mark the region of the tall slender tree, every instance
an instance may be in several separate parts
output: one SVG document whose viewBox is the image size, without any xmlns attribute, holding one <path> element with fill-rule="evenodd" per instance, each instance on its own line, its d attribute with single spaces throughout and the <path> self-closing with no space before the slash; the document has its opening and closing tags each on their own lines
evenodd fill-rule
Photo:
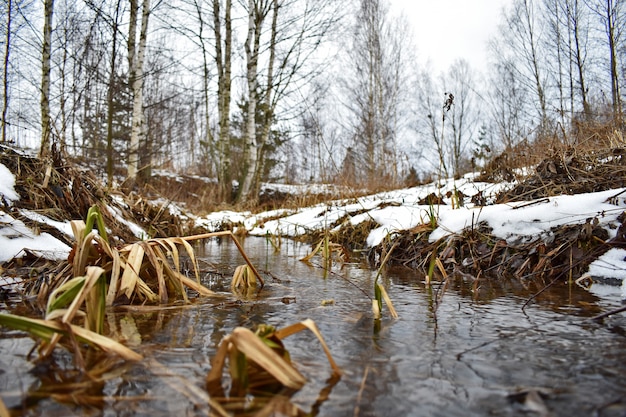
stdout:
<svg viewBox="0 0 626 417">
<path fill-rule="evenodd" d="M 128 152 L 127 180 L 129 185 L 134 184 L 137 179 L 140 158 L 139 153 L 140 145 L 145 136 L 145 127 L 143 91 L 144 77 L 144 65 L 147 43 L 148 26 L 150 13 L 150 0 L 142 0 L 139 40 L 138 44 L 136 41 L 139 9 L 138 0 L 130 0 L 130 15 L 128 45 L 129 77 L 129 84 L 132 90 L 133 102 L 131 135 Z"/>
<path fill-rule="evenodd" d="M 13 0 L 7 0 L 6 7 L 7 11 L 6 18 L 6 25 L 5 46 L 3 64 L 3 98 L 1 118 L 0 122 L 1 124 L 1 133 L 0 142 L 7 142 L 7 118 L 9 98 L 9 60 L 11 48 L 12 25 L 13 15 Z"/>
<path fill-rule="evenodd" d="M 391 18 L 388 1 L 380 0 L 360 0 L 356 19 L 351 47 L 349 51 L 344 81 L 347 97 L 346 107 L 351 119 L 350 134 L 353 141 L 350 145 L 361 158 L 358 165 L 364 168 L 360 182 L 368 182 L 373 185 L 377 182 L 389 183 L 397 178 L 396 159 L 402 96 L 408 91 L 404 67 L 406 59 L 405 49 L 407 38 L 406 21 Z"/>
<path fill-rule="evenodd" d="M 218 115 L 219 119 L 218 150 L 219 161 L 218 172 L 218 177 L 222 199 L 230 201 L 232 194 L 232 177 L 231 173 L 230 128 L 231 90 L 232 77 L 231 73 L 232 51 L 232 26 L 231 11 L 232 7 L 231 0 L 225 0 L 223 19 L 220 10 L 220 0 L 213 0 L 213 9 L 215 44 L 215 60 L 218 76 Z M 207 85 L 205 99 L 208 104 L 208 87 Z M 205 80 L 208 75 L 205 61 Z M 222 37 L 222 26 L 225 30 Z M 208 107 L 206 110 L 208 115 Z"/>
<path fill-rule="evenodd" d="M 52 129 L 50 107 L 51 62 L 51 57 L 52 23 L 54 7 L 54 0 L 44 0 L 44 21 L 42 49 L 42 58 L 41 95 L 40 103 L 41 113 L 41 141 L 39 153 L 39 157 L 45 157 L 50 153 L 51 143 Z"/>
</svg>

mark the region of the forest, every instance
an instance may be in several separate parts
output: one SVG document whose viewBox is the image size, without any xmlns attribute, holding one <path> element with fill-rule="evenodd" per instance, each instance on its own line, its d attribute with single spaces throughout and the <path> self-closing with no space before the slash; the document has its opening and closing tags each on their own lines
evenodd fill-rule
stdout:
<svg viewBox="0 0 626 417">
<path fill-rule="evenodd" d="M 109 184 L 128 187 L 148 183 L 156 170 L 192 173 L 216 179 L 212 200 L 230 203 L 257 201 L 261 182 L 338 184 L 374 190 L 416 184 L 438 176 L 455 177 L 500 162 L 524 167 L 554 149 L 593 149 L 599 141 L 623 142 L 624 115 L 622 86 L 626 81 L 626 6 L 619 0 L 512 0 L 502 9 L 498 32 L 489 45 L 488 73 L 479 72 L 463 59 L 455 61 L 446 72 L 436 73 L 420 60 L 405 16 L 395 14 L 387 0 L 180 0 L 169 2 L 157 0 L 44 0 L 3 0 L 0 39 L 3 54 L 1 142 L 36 150 L 43 159 L 60 153 L 90 167 Z M 455 31 L 442 25 L 442 31 Z"/>
<path fill-rule="evenodd" d="M 626 5 L 624 0 L 503 0 L 498 29 L 488 44 L 488 62 L 479 69 L 461 57 L 441 72 L 424 60 L 408 21 L 393 0 L 2 0 L 0 23 L 2 65 L 0 157 L 0 417 L 89 415 L 150 416 L 408 416 L 626 415 L 626 337 L 626 152 L 624 107 L 626 76 Z M 462 36 L 443 16 L 431 16 L 442 21 L 439 36 Z"/>
</svg>

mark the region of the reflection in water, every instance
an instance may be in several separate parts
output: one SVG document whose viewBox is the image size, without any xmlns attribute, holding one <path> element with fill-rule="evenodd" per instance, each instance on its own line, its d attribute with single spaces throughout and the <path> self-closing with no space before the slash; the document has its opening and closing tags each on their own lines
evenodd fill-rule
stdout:
<svg viewBox="0 0 626 417">
<path fill-rule="evenodd" d="M 543 283 L 521 283 L 516 280 L 452 276 L 445 291 L 436 284 L 427 289 L 417 272 L 398 268 L 387 269 L 383 280 L 400 318 L 392 320 L 384 308 L 382 320 L 373 320 L 371 310 L 375 272 L 357 263 L 334 265 L 332 274 L 298 261 L 311 248 L 284 240 L 279 254 L 262 238 L 246 238 L 245 249 L 267 282 L 262 292 L 238 298 L 229 294 L 229 275 L 244 261 L 232 242 L 211 240 L 201 249 L 202 263 L 206 268 L 205 283 L 221 295 L 216 299 L 198 300 L 192 305 L 154 309 L 146 307 L 120 309 L 107 316 L 110 330 L 147 358 L 143 363 L 112 367 L 103 357 L 94 357 L 90 369 L 100 375 L 90 378 L 73 370 L 71 357 L 58 351 L 49 362 L 34 366 L 25 356 L 33 342 L 19 333 L 0 330 L 0 394 L 14 415 L 44 416 L 91 415 L 122 416 L 201 415 L 226 413 L 232 415 L 408 416 L 527 415 L 626 415 L 625 317 L 621 314 L 596 322 L 586 319 L 616 306 L 614 301 L 601 299 L 575 285 L 560 284 L 550 287 L 522 312 L 523 302 L 543 288 Z M 251 329 L 264 322 L 280 328 L 308 318 L 315 320 L 344 376 L 329 380 L 331 370 L 313 334 L 302 332 L 284 341 L 298 369 L 309 381 L 299 392 L 281 392 L 278 396 L 237 398 L 211 397 L 203 387 L 213 354 L 223 337 L 240 325 Z"/>
</svg>

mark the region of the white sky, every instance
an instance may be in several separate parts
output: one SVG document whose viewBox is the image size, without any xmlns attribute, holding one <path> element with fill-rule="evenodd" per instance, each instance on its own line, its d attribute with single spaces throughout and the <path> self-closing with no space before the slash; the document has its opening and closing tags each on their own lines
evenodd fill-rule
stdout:
<svg viewBox="0 0 626 417">
<path fill-rule="evenodd" d="M 423 63 L 430 61 L 434 70 L 438 72 L 445 71 L 458 58 L 465 58 L 475 70 L 484 72 L 487 68 L 487 42 L 491 35 L 495 34 L 500 21 L 502 8 L 510 4 L 513 0 L 390 0 L 392 14 L 404 14 L 413 30 L 418 59 Z"/>
</svg>

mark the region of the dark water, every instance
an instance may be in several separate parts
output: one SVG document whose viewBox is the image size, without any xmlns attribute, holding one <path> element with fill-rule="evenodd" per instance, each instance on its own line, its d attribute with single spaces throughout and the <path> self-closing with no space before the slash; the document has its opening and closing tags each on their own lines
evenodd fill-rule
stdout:
<svg viewBox="0 0 626 417">
<path fill-rule="evenodd" d="M 588 317 L 619 306 L 619 299 L 600 299 L 575 285 L 558 284 L 522 310 L 523 303 L 539 288 L 524 288 L 518 281 L 481 281 L 476 285 L 460 278 L 453 280 L 437 304 L 437 285 L 428 290 L 415 272 L 404 270 L 387 271 L 383 278 L 400 318 L 392 319 L 384 307 L 382 320 L 375 321 L 370 311 L 375 273 L 356 260 L 325 275 L 322 268 L 298 261 L 310 247 L 286 241 L 278 253 L 262 238 L 247 238 L 245 250 L 266 279 L 266 288 L 257 296 L 235 298 L 228 294 L 229 277 L 206 272 L 205 283 L 226 295 L 221 299 L 200 301 L 191 306 L 157 310 L 119 311 L 109 314 L 109 324 L 146 358 L 141 364 L 122 364 L 101 356 L 84 358 L 92 374 L 91 379 L 74 370 L 71 357 L 58 351 L 52 360 L 35 365 L 25 357 L 34 343 L 20 332 L 0 331 L 0 394 L 13 415 L 42 416 L 194 416 L 214 413 L 206 401 L 217 401 L 231 413 L 253 415 L 269 400 L 250 397 L 242 399 L 208 399 L 203 383 L 219 341 L 236 326 L 252 327 L 263 322 L 279 328 L 311 317 L 317 324 L 344 374 L 338 381 L 330 379 L 331 369 L 315 337 L 306 331 L 287 338 L 285 344 L 298 368 L 309 380 L 305 387 L 294 394 L 275 398 L 274 415 L 377 416 L 626 416 L 626 318 L 621 314 L 596 323 Z M 209 241 L 203 250 L 201 266 L 208 271 L 231 271 L 243 261 L 232 242 Z"/>
</svg>

